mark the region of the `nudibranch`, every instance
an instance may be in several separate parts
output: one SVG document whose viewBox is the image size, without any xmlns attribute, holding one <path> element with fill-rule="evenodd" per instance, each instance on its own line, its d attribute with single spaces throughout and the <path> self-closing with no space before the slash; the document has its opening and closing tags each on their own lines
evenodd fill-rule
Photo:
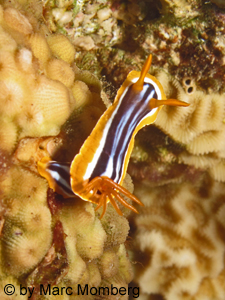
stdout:
<svg viewBox="0 0 225 300">
<path fill-rule="evenodd" d="M 188 106 L 188 103 L 174 99 L 167 99 L 160 83 L 155 77 L 148 74 L 152 59 L 152 55 L 149 55 L 143 67 L 141 72 L 131 71 L 118 91 L 114 102 L 105 112 L 101 117 L 93 130 L 82 146 L 79 153 L 75 156 L 71 164 L 62 164 L 52 161 L 48 158 L 44 158 L 38 164 L 39 173 L 47 179 L 51 188 L 65 197 L 71 197 L 75 194 L 84 200 L 97 204 L 96 210 L 102 206 L 104 207 L 100 218 L 103 216 L 106 210 L 107 203 L 110 202 L 119 214 L 123 215 L 116 201 L 116 200 L 135 212 L 139 213 L 133 206 L 127 203 L 123 197 L 124 195 L 140 205 L 143 205 L 140 200 L 125 189 L 122 185 L 127 169 L 134 142 L 134 138 L 137 132 L 145 126 L 153 123 L 156 119 L 159 112 L 163 105 L 178 106 Z"/>
</svg>

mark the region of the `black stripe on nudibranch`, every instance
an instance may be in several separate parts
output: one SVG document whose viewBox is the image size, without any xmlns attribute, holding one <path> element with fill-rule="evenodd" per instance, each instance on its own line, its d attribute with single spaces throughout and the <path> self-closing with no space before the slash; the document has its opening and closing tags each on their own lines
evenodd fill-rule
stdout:
<svg viewBox="0 0 225 300">
<path fill-rule="evenodd" d="M 74 197 L 74 193 L 71 188 L 70 181 L 70 163 L 66 163 L 50 162 L 48 165 L 47 169 L 53 179 L 56 183 L 68 197 Z"/>
<path fill-rule="evenodd" d="M 98 176 L 107 176 L 117 183 L 119 182 L 122 176 L 124 160 L 125 160 L 127 150 L 135 130 L 140 121 L 148 115 L 151 111 L 149 104 L 151 98 L 159 99 L 159 96 L 151 83 L 144 83 L 142 91 L 138 93 L 133 90 L 131 85 L 121 97 L 118 107 L 115 112 L 111 117 L 112 119 L 109 126 L 104 129 L 108 130 L 103 148 L 90 177 L 92 179 Z"/>
</svg>

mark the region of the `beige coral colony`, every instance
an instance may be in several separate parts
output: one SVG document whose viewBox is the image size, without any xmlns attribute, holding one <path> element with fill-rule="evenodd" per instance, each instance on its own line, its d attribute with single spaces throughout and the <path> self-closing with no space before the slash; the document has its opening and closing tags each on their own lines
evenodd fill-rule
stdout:
<svg viewBox="0 0 225 300">
<path fill-rule="evenodd" d="M 224 37 L 218 34 L 224 32 L 225 14 L 223 1 L 215 0 L 211 2 L 183 0 L 147 1 L 81 1 L 50 1 L 0 0 L 0 216 L 0 300 L 86 299 L 196 300 L 225 300 L 225 97 L 219 75 L 225 79 L 224 64 Z M 150 71 L 161 83 L 168 99 L 176 99 L 190 103 L 188 107 L 163 107 L 154 125 L 146 126 L 137 136 L 128 171 L 123 185 L 132 192 L 134 182 L 134 194 L 144 203 L 144 207 L 138 207 L 138 215 L 120 206 L 124 216 L 120 216 L 109 203 L 104 217 L 100 219 L 101 212 L 95 211 L 96 205 L 77 197 L 66 199 L 49 188 L 48 182 L 37 172 L 37 163 L 45 156 L 69 163 L 78 152 L 81 146 L 110 102 L 110 92 L 104 89 L 105 82 L 100 75 L 98 80 L 93 73 L 82 68 L 82 54 L 92 58 L 97 48 L 100 52 L 99 61 L 112 72 L 117 68 L 114 84 L 121 83 L 132 69 L 139 71 L 149 53 L 153 53 L 153 67 Z M 210 29 L 203 33 L 210 18 L 209 13 L 198 25 L 194 23 L 203 5 L 212 10 L 219 23 L 212 29 L 217 51 L 208 45 L 209 49 L 202 65 L 196 54 L 192 61 L 194 66 L 188 62 L 180 67 L 183 57 L 191 59 L 191 49 L 203 55 L 199 49 L 204 49 L 204 39 L 210 41 Z M 200 80 L 192 70 L 202 67 L 198 75 L 207 69 L 207 62 L 211 69 L 207 73 L 210 80 Z M 121 42 L 125 34 L 134 35 L 132 52 Z M 198 42 L 193 46 L 192 36 L 188 31 L 193 24 Z M 154 18 L 162 20 L 155 27 Z M 213 67 L 214 62 L 220 62 L 218 69 Z M 146 26 L 144 39 L 142 21 Z M 177 54 L 178 45 L 182 50 L 181 55 Z M 115 55 L 117 44 L 121 48 Z M 173 26 L 167 19 L 173 19 Z M 114 55 L 114 61 L 110 59 L 110 55 Z M 198 29 L 202 35 L 197 37 Z M 138 50 L 133 49 L 138 43 Z M 215 57 L 220 54 L 220 61 Z"/>
</svg>

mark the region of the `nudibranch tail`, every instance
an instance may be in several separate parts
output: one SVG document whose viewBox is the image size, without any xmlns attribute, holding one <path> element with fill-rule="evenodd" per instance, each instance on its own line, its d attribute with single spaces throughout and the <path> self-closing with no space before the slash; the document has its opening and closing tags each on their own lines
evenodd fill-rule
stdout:
<svg viewBox="0 0 225 300">
<path fill-rule="evenodd" d="M 154 98 L 152 98 L 149 102 L 150 109 L 153 109 L 159 107 L 163 105 L 172 106 L 182 106 L 186 107 L 190 105 L 189 103 L 175 99 L 159 100 L 158 100 Z"/>
<path fill-rule="evenodd" d="M 141 71 L 140 76 L 137 82 L 135 83 L 134 83 L 132 88 L 137 91 L 138 91 L 142 90 L 145 78 L 150 68 L 152 60 L 152 55 L 150 54 L 147 59 Z"/>
<path fill-rule="evenodd" d="M 50 188 L 54 189 L 54 182 L 51 175 L 47 170 L 48 166 L 51 161 L 52 160 L 48 157 L 44 157 L 40 160 L 42 161 L 38 161 L 37 166 L 38 171 L 41 176 L 47 179 L 47 180 L 49 184 Z"/>
<path fill-rule="evenodd" d="M 100 176 L 102 177 L 96 177 L 93 179 L 85 186 L 84 193 L 87 194 L 93 191 L 93 193 L 99 199 L 93 202 L 98 204 L 95 210 L 99 209 L 102 205 L 103 207 L 103 211 L 100 217 L 101 219 L 104 215 L 106 210 L 106 206 L 107 202 L 111 202 L 111 203 L 119 215 L 123 215 L 116 202 L 115 199 L 117 200 L 126 207 L 130 209 L 136 213 L 138 213 L 138 211 L 131 205 L 127 203 L 119 193 L 119 192 L 125 196 L 126 196 L 135 202 L 142 206 L 143 206 L 143 203 L 136 197 L 120 185 L 116 183 L 111 179 L 105 176 Z M 99 194 L 95 193 L 96 190 Z"/>
<path fill-rule="evenodd" d="M 48 157 L 44 157 L 39 161 L 37 166 L 39 174 L 43 177 L 48 181 L 49 187 L 59 194 L 61 194 L 64 198 L 68 198 L 76 196 L 75 195 L 71 188 L 70 183 L 70 163 L 59 163 L 55 161 L 53 161 Z"/>
</svg>

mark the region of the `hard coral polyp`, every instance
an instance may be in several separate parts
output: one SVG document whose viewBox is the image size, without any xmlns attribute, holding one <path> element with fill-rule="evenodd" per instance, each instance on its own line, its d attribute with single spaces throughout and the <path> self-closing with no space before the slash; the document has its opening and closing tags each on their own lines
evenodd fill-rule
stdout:
<svg viewBox="0 0 225 300">
<path fill-rule="evenodd" d="M 99 257 L 103 254 L 104 244 L 106 240 L 106 234 L 99 220 L 97 218 L 94 223 L 90 226 L 86 226 L 82 231 L 78 231 L 77 236 L 77 250 L 81 257 L 87 259 L 94 259 Z"/>
<path fill-rule="evenodd" d="M 89 88 L 91 92 L 101 93 L 101 83 L 96 76 L 89 72 L 90 71 L 84 70 L 82 70 L 78 69 L 74 64 L 73 68 L 76 75 L 76 80 L 83 81 Z"/>
<path fill-rule="evenodd" d="M 57 80 L 64 84 L 65 86 L 70 87 L 71 87 L 74 81 L 75 75 L 72 69 L 69 64 L 64 61 L 60 59 L 53 59 L 49 61 L 46 68 L 48 77 L 54 80 Z"/>
<path fill-rule="evenodd" d="M 81 279 L 86 270 L 86 264 L 79 254 L 76 249 L 76 245 L 77 241 L 75 235 L 74 237 L 73 233 L 68 230 L 68 228 L 64 227 L 65 233 L 66 235 L 67 233 L 67 237 L 65 241 L 65 246 L 66 248 L 69 265 L 68 273 L 66 275 L 64 279 L 67 284 L 69 285 L 73 285 L 79 282 Z"/>
<path fill-rule="evenodd" d="M 2 104 L 0 111 L 2 111 L 6 116 L 13 117 L 18 113 L 23 105 L 24 97 L 24 92 L 20 84 L 15 80 L 11 80 L 7 78 L 6 80 L 2 81 L 0 81 L 0 87 L 1 91 L 0 100 Z"/>
<path fill-rule="evenodd" d="M 4 50 L 7 51 L 12 51 L 16 50 L 17 46 L 16 42 L 15 41 L 8 33 L 4 31 L 2 27 L 0 25 L 0 46 L 2 49 L 4 44 Z"/>
<path fill-rule="evenodd" d="M 5 269 L 4 268 L 5 273 L 17 276 L 21 275 L 28 272 L 38 264 L 42 259 L 47 252 L 50 246 L 52 237 L 51 228 L 49 227 L 44 230 L 36 230 L 35 234 L 30 232 L 26 232 L 19 227 L 13 225 L 13 223 L 8 220 L 5 224 L 3 231 L 2 242 L 3 249 L 2 252 Z"/>
<path fill-rule="evenodd" d="M 74 47 L 66 36 L 60 34 L 56 34 L 54 35 L 50 35 L 47 40 L 51 50 L 56 57 L 60 58 L 66 62 L 70 64 L 74 61 L 75 55 L 75 51 Z"/>
<path fill-rule="evenodd" d="M 4 10 L 4 19 L 8 26 L 17 31 L 25 35 L 28 35 L 32 33 L 33 29 L 30 23 L 27 18 L 23 15 L 17 10 L 13 8 L 9 7 Z"/>
<path fill-rule="evenodd" d="M 12 152 L 16 144 L 18 134 L 18 130 L 15 124 L 11 122 L 7 119 L 2 119 L 0 126 L 0 139 L 1 143 L 0 145 L 0 149 L 8 151 L 10 153 Z"/>
<path fill-rule="evenodd" d="M 13 223 L 18 224 L 16 225 L 21 226 L 21 228 L 27 232 L 34 233 L 34 235 L 37 230 L 38 227 L 40 231 L 43 230 L 43 233 L 47 228 L 51 228 L 51 215 L 49 210 L 48 207 L 37 201 L 34 202 L 36 203 L 28 202 L 27 200 L 27 202 L 23 204 L 23 206 L 19 208 L 18 212 L 12 216 Z"/>
<path fill-rule="evenodd" d="M 39 107 L 43 115 L 43 121 L 42 125 L 44 130 L 46 130 L 53 135 L 59 133 L 59 126 L 65 122 L 69 116 L 70 112 L 69 93 L 66 87 L 60 82 L 46 78 L 45 76 L 40 76 L 36 87 L 33 93 L 32 102 Z M 37 126 L 37 132 L 36 136 L 42 135 L 42 131 Z"/>
<path fill-rule="evenodd" d="M 43 113 L 41 109 L 37 104 L 34 104 L 30 103 L 32 104 L 26 106 L 17 117 L 16 119 L 17 123 L 21 129 L 20 134 L 20 138 L 26 137 L 29 136 L 37 136 L 42 135 L 43 129 L 42 124 L 43 126 L 44 121 L 44 117 Z"/>
<path fill-rule="evenodd" d="M 112 250 L 108 251 L 105 251 L 101 257 L 99 262 L 100 266 L 100 271 L 104 278 L 110 277 L 116 275 L 117 271 L 118 273 L 119 263 L 119 259 L 117 254 Z"/>
<path fill-rule="evenodd" d="M 46 63 L 51 57 L 51 52 L 46 39 L 45 37 L 38 33 L 35 33 L 30 36 L 29 40 L 31 48 L 32 51 L 34 56 L 42 63 Z"/>
<path fill-rule="evenodd" d="M 72 87 L 73 99 L 75 100 L 74 103 L 71 103 L 72 107 L 76 109 L 88 105 L 86 104 L 90 104 L 92 100 L 92 94 L 89 89 L 87 85 L 83 82 L 78 80 L 76 80 L 73 85 Z"/>
</svg>

